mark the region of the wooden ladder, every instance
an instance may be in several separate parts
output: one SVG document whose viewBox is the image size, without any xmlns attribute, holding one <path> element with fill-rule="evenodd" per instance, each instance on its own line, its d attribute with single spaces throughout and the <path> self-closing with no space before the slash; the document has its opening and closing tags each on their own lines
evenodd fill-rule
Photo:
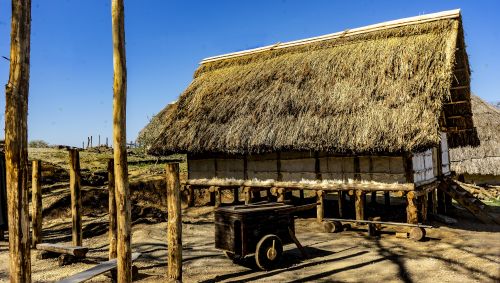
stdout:
<svg viewBox="0 0 500 283">
<path fill-rule="evenodd" d="M 459 184 L 453 180 L 449 178 L 445 178 L 440 184 L 438 188 L 450 196 L 471 213 L 480 220 L 484 223 L 489 224 L 500 224 L 500 220 L 497 219 L 488 213 L 488 206 L 482 202 Z"/>
</svg>

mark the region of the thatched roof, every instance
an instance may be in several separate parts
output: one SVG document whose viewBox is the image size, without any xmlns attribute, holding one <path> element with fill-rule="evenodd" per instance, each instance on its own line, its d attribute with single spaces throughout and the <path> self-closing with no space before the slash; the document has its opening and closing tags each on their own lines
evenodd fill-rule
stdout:
<svg viewBox="0 0 500 283">
<path fill-rule="evenodd" d="M 200 153 L 204 152 L 235 153 L 253 153 L 290 150 L 303 151 L 324 151 L 333 153 L 390 152 L 413 151 L 439 144 L 441 130 L 448 131 L 448 139 L 452 146 L 472 144 L 476 141 L 470 113 L 469 78 L 470 71 L 465 50 L 459 10 L 446 12 L 384 23 L 334 34 L 205 59 L 200 65 L 191 84 L 180 96 L 172 113 L 156 125 L 159 135 L 149 146 L 151 153 L 160 155 L 176 152 Z"/>
<path fill-rule="evenodd" d="M 472 108 L 474 124 L 477 128 L 478 135 L 480 140 L 480 146 L 475 148 L 469 147 L 455 148 L 450 151 L 451 168 L 459 174 L 465 174 L 486 175 L 488 174 L 500 176 L 500 110 L 476 96 L 472 94 Z"/>
<path fill-rule="evenodd" d="M 163 122 L 169 119 L 168 115 L 173 113 L 177 105 L 175 101 L 170 103 L 162 110 L 151 118 L 150 122 L 139 132 L 137 139 L 137 143 L 141 146 L 147 146 L 151 145 L 154 141 L 161 133 L 162 126 Z"/>
</svg>

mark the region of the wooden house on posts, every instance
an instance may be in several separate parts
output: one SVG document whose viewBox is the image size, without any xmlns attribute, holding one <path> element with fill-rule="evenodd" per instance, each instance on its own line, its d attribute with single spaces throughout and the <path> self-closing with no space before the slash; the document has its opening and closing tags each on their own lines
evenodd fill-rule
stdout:
<svg viewBox="0 0 500 283">
<path fill-rule="evenodd" d="M 470 70 L 466 51 L 460 9 L 376 24 L 322 36 L 273 45 L 204 59 L 194 74 L 194 79 L 175 104 L 168 106 L 144 131 L 158 133 L 148 144 L 150 154 L 186 153 L 188 161 L 188 178 L 183 187 L 210 187 L 212 191 L 241 188 L 248 196 L 253 191 L 269 190 L 283 200 L 289 190 L 316 190 L 320 203 L 325 194 L 347 192 L 356 198 L 356 218 L 364 218 L 363 199 L 367 192 L 397 192 L 408 199 L 408 222 L 413 223 L 425 219 L 429 194 L 436 190 L 441 178 L 450 174 L 448 148 L 477 145 L 478 141 L 472 118 L 470 95 Z"/>
<path fill-rule="evenodd" d="M 458 179 L 469 183 L 495 185 L 500 185 L 500 110 L 475 95 L 471 95 L 473 117 L 473 121 L 477 131 L 480 142 L 480 146 L 476 147 L 470 147 L 470 146 L 451 149 L 450 151 L 451 169 L 458 175 Z"/>
</svg>

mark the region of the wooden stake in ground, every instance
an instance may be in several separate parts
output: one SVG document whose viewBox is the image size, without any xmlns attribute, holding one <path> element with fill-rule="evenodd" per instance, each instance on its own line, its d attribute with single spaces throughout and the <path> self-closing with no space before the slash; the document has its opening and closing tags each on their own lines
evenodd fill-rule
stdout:
<svg viewBox="0 0 500 283">
<path fill-rule="evenodd" d="M 71 202 L 72 224 L 72 244 L 75 246 L 82 246 L 82 232 L 81 209 L 82 205 L 81 203 L 80 170 L 79 151 L 76 149 L 69 149 L 70 175 L 70 180 Z"/>
<path fill-rule="evenodd" d="M 117 215 L 116 206 L 115 190 L 114 171 L 114 163 L 113 159 L 108 159 L 108 165 L 107 169 L 108 173 L 108 180 L 109 212 L 109 260 L 116 258 L 117 254 L 117 224 L 116 213 Z"/>
<path fill-rule="evenodd" d="M 10 270 L 10 282 L 31 282 L 31 272 L 28 203 L 28 192 L 27 183 L 28 177 L 27 129 L 28 95 L 29 89 L 31 9 L 31 0 L 26 0 L 12 1 L 10 61 L 9 80 L 6 86 L 5 135 L 6 176 L 9 238 Z"/>
<path fill-rule="evenodd" d="M 36 245 L 42 242 L 42 202 L 41 179 L 41 160 L 34 160 L 32 163 L 32 247 L 36 247 Z"/>
<path fill-rule="evenodd" d="M 182 237 L 181 214 L 180 184 L 179 177 L 179 163 L 171 163 L 166 165 L 167 196 L 168 222 L 167 238 L 168 254 L 167 258 L 168 260 L 168 279 L 175 280 L 181 282 L 182 280 Z"/>
<path fill-rule="evenodd" d="M 112 27 L 113 49 L 113 62 L 114 76 L 113 89 L 114 93 L 113 100 L 113 141 L 114 155 L 115 189 L 117 208 L 117 278 L 118 282 L 131 282 L 132 278 L 131 245 L 131 215 L 129 191 L 127 162 L 126 141 L 126 97 L 127 81 L 125 46 L 124 15 L 124 9 L 123 0 L 112 0 Z"/>
<path fill-rule="evenodd" d="M 356 190 L 355 193 L 355 209 L 356 219 L 359 220 L 364 220 L 365 218 L 364 207 L 365 209 L 365 194 L 364 192 L 360 190 Z"/>
</svg>

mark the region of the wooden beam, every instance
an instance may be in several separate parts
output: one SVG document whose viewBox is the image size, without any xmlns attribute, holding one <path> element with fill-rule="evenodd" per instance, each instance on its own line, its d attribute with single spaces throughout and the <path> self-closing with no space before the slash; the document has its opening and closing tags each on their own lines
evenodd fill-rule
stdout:
<svg viewBox="0 0 500 283">
<path fill-rule="evenodd" d="M 167 240 L 168 251 L 167 255 L 168 269 L 168 274 L 167 272 L 168 279 L 175 281 L 182 282 L 182 227 L 181 204 L 180 193 L 179 170 L 179 163 L 171 163 L 166 165 L 167 196 L 167 209 L 168 217 Z"/>
<path fill-rule="evenodd" d="M 125 44 L 124 11 L 123 0 L 112 0 L 112 25 L 113 59 L 114 80 L 113 81 L 113 137 L 115 184 L 116 199 L 117 205 L 117 225 L 118 229 L 117 238 L 117 282 L 132 282 L 131 242 L 131 211 L 130 196 L 128 178 L 128 171 L 126 145 L 126 102 L 127 78 Z"/>
<path fill-rule="evenodd" d="M 109 243 L 109 258 L 110 260 L 117 257 L 117 220 L 116 199 L 114 175 L 114 159 L 108 159 L 107 172 L 108 170 L 108 205 L 109 221 L 109 225 L 108 229 L 109 229 L 108 235 Z"/>
<path fill-rule="evenodd" d="M 28 178 L 27 125 L 30 61 L 31 6 L 31 0 L 12 1 L 9 81 L 6 85 L 5 124 L 5 146 L 7 201 L 7 208 L 9 235 L 9 244 L 10 282 L 31 282 L 31 262 L 29 232 L 28 188 L 27 183 Z"/>
<path fill-rule="evenodd" d="M 72 225 L 72 244 L 75 246 L 82 246 L 82 231 L 81 208 L 82 207 L 81 200 L 81 188 L 80 181 L 81 177 L 80 168 L 79 151 L 76 149 L 70 149 L 69 152 L 70 174 L 70 181 L 71 203 Z"/>
<path fill-rule="evenodd" d="M 37 244 L 36 246 L 37 250 L 40 250 L 47 251 L 59 254 L 64 254 L 71 255 L 77 257 L 85 257 L 87 252 L 88 252 L 88 248 L 80 246 L 69 246 L 61 244 L 43 243 L 41 244 Z"/>
<path fill-rule="evenodd" d="M 38 244 L 42 242 L 42 220 L 43 222 L 42 213 L 42 202 L 41 179 L 41 160 L 34 160 L 32 163 L 32 245 L 34 248 Z"/>
</svg>

